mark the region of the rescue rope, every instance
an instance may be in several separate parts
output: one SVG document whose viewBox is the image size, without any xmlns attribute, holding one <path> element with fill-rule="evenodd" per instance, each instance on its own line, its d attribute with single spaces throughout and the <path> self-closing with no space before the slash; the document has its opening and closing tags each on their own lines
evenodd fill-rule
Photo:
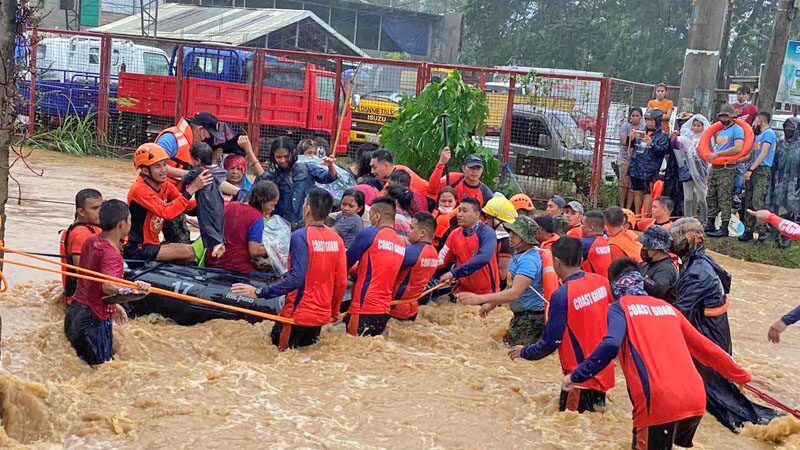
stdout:
<svg viewBox="0 0 800 450">
<path fill-rule="evenodd" d="M 64 270 L 48 269 L 50 268 L 0 258 L 0 262 L 6 263 L 57 274 L 86 279 L 90 281 L 113 284 L 118 286 L 134 288 L 138 287 L 135 282 L 112 276 L 80 267 L 51 260 L 24 252 L 0 246 L 1 251 L 28 257 L 40 261 L 57 265 L 85 273 L 83 274 L 75 273 Z M 156 294 L 177 299 L 255 316 L 264 319 L 287 324 L 297 324 L 292 319 L 230 305 L 222 304 L 192 296 L 178 293 L 154 287 L 150 287 L 150 292 Z M 3 283 L 6 288 L 7 284 Z"/>
<path fill-rule="evenodd" d="M 764 402 L 769 404 L 777 408 L 782 410 L 800 420 L 800 410 L 793 409 L 784 404 L 767 394 L 748 384 L 745 384 L 741 386 L 746 390 L 752 393 Z"/>
<path fill-rule="evenodd" d="M 391 301 L 390 304 L 392 306 L 398 305 L 415 302 L 419 300 L 433 292 L 438 289 L 451 285 L 453 282 L 452 280 L 450 281 L 441 282 L 435 286 L 427 290 L 423 291 L 420 295 L 413 299 L 395 300 Z"/>
</svg>

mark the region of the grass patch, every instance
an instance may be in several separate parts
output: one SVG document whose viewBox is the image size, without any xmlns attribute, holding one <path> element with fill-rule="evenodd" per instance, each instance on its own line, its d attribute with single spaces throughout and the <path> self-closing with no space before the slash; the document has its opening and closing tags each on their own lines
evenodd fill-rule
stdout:
<svg viewBox="0 0 800 450">
<path fill-rule="evenodd" d="M 96 138 L 96 128 L 95 113 L 84 116 L 69 115 L 63 118 L 61 124 L 56 128 L 46 131 L 41 131 L 28 138 L 26 144 L 32 147 L 51 150 L 76 156 L 94 156 L 109 157 L 116 156 L 112 148 L 98 144 Z"/>
<path fill-rule="evenodd" d="M 761 243 L 743 243 L 732 237 L 724 238 L 705 238 L 705 244 L 708 249 L 721 254 L 737 259 L 747 261 L 788 268 L 800 268 L 800 246 L 796 245 L 792 245 L 788 248 L 780 248 L 776 246 L 774 239 L 769 239 L 765 242 Z"/>
</svg>

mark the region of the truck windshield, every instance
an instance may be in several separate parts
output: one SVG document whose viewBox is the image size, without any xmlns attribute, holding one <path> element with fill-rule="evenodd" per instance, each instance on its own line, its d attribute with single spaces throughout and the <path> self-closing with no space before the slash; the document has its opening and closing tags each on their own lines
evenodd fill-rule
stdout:
<svg viewBox="0 0 800 450">
<path fill-rule="evenodd" d="M 265 61 L 264 85 L 268 87 L 293 90 L 305 90 L 306 64 L 298 62 L 276 61 Z"/>
<path fill-rule="evenodd" d="M 144 74 L 157 75 L 169 75 L 169 63 L 166 56 L 162 54 L 149 52 L 143 52 Z"/>
</svg>

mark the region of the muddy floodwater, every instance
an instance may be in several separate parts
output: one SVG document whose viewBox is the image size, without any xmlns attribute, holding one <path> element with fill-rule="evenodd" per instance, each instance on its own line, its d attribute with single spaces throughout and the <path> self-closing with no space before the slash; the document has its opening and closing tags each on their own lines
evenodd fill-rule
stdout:
<svg viewBox="0 0 800 450">
<path fill-rule="evenodd" d="M 509 360 L 501 338 L 510 317 L 508 310 L 496 310 L 486 319 L 478 318 L 477 309 L 448 303 L 422 307 L 416 323 L 391 322 L 383 338 L 353 338 L 341 328 L 324 329 L 318 346 L 279 354 L 269 341 L 270 323 L 252 324 L 218 320 L 191 327 L 180 327 L 158 317 L 141 318 L 114 329 L 116 359 L 93 370 L 76 356 L 64 334 L 61 288 L 53 275 L 7 266 L 6 273 L 13 289 L 0 297 L 2 324 L 2 353 L 0 357 L 0 447 L 43 448 L 249 449 L 254 448 L 453 448 L 624 449 L 630 446 L 631 408 L 619 369 L 616 387 L 609 392 L 607 412 L 582 415 L 556 412 L 561 372 L 556 355 L 536 363 Z M 790 406 L 800 407 L 800 325 L 787 329 L 779 346 L 766 342 L 768 325 L 799 303 L 800 272 L 731 260 L 720 255 L 718 259 L 734 276 L 730 316 L 736 360 L 754 375 L 771 380 L 768 392 Z M 32 167 L 44 170 L 44 177 L 36 177 L 18 163 L 11 171 L 21 181 L 23 198 L 71 202 L 77 189 L 94 186 L 108 198 L 123 198 L 135 174 L 130 161 L 78 158 L 40 151 L 31 158 Z M 71 205 L 10 200 L 6 244 L 11 248 L 50 253 L 58 252 L 57 231 L 69 225 L 74 210 Z M 800 448 L 800 421 L 784 417 L 765 427 L 748 427 L 740 434 L 731 433 L 707 414 L 695 438 L 696 449 Z"/>
</svg>

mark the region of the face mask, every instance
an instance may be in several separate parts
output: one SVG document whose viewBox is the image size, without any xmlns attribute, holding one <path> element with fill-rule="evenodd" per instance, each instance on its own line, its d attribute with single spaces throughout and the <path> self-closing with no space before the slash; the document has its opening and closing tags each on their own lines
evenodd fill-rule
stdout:
<svg viewBox="0 0 800 450">
<path fill-rule="evenodd" d="M 439 213 L 447 214 L 451 213 L 456 208 L 452 207 L 441 207 L 441 206 L 437 209 L 441 212 Z"/>
<path fill-rule="evenodd" d="M 795 133 L 795 130 L 792 128 L 785 128 L 784 130 L 784 134 L 786 139 L 792 139 Z"/>
<path fill-rule="evenodd" d="M 720 120 L 720 123 L 725 127 L 729 126 L 731 124 L 731 120 L 730 119 L 726 119 L 724 120 Z"/>
<path fill-rule="evenodd" d="M 674 242 L 671 246 L 671 252 L 683 259 L 686 259 L 687 256 L 689 256 L 689 247 L 688 242 L 685 242 L 677 246 Z"/>
<path fill-rule="evenodd" d="M 643 261 L 643 262 L 648 263 L 652 262 L 652 258 L 651 258 L 647 249 L 643 248 L 640 251 L 640 256 Z"/>
<path fill-rule="evenodd" d="M 760 126 L 757 126 L 753 128 L 753 132 L 756 136 L 760 134 L 761 134 L 762 130 L 761 130 Z"/>
</svg>

